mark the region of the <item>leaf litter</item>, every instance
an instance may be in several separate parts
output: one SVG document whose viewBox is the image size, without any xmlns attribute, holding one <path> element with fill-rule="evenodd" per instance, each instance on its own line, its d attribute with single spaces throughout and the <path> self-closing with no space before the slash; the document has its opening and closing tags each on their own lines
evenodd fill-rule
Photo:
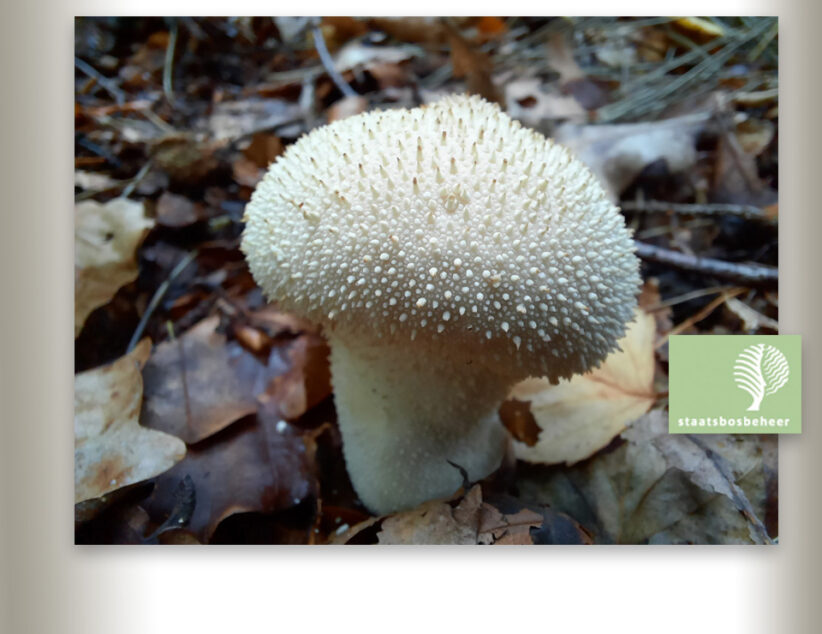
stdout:
<svg viewBox="0 0 822 634">
<path fill-rule="evenodd" d="M 734 270 L 749 262 L 776 267 L 778 101 L 775 22 L 763 19 L 458 18 L 322 18 L 319 27 L 337 68 L 356 96 L 344 96 L 318 57 L 312 22 L 306 18 L 178 19 L 176 54 L 167 60 L 171 24 L 157 19 L 78 20 L 76 103 L 76 322 L 78 470 L 77 540 L 86 543 L 767 543 L 778 534 L 776 440 L 768 437 L 668 436 L 664 433 L 668 333 L 774 332 L 779 298 L 774 288 L 730 287 L 698 262 L 709 257 Z M 325 342 L 311 325 L 264 302 L 238 250 L 243 208 L 264 170 L 302 133 L 325 122 L 374 108 L 408 107 L 466 89 L 502 102 L 509 114 L 571 146 L 602 179 L 640 241 L 681 257 L 644 261 L 639 316 L 618 352 L 590 375 L 552 386 L 534 379 L 517 387 L 500 412 L 513 437 L 512 454 L 497 474 L 480 483 L 466 482 L 454 497 L 382 518 L 369 517 L 348 483 L 334 414 Z M 124 353 L 139 326 L 152 338 Z M 171 274 L 188 253 L 192 262 L 178 277 Z"/>
</svg>

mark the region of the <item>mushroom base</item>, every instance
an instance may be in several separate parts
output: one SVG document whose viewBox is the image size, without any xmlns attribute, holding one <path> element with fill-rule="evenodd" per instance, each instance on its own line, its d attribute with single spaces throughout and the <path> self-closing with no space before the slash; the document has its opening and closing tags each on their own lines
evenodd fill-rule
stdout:
<svg viewBox="0 0 822 634">
<path fill-rule="evenodd" d="M 496 411 L 510 388 L 510 380 L 502 377 L 468 357 L 421 345 L 415 350 L 408 345 L 353 345 L 332 335 L 329 339 L 331 350 L 331 373 L 346 465 L 355 490 L 364 504 L 375 513 L 382 514 L 413 507 L 425 501 L 452 495 L 463 484 L 461 473 L 449 461 L 465 469 L 471 481 L 482 479 L 498 468 L 503 457 L 506 434 Z"/>
</svg>

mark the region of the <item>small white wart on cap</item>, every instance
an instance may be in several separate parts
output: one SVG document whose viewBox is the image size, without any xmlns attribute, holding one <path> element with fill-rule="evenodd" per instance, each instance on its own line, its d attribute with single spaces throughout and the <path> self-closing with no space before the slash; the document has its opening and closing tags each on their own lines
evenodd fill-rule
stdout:
<svg viewBox="0 0 822 634">
<path fill-rule="evenodd" d="M 567 150 L 509 118 L 496 106 L 476 97 L 454 96 L 422 108 L 368 112 L 332 123 L 300 138 L 272 165 L 247 205 L 242 247 L 256 282 L 285 309 L 323 325 L 332 345 L 332 372 L 343 437 L 346 443 L 346 416 L 363 416 L 362 407 L 343 394 L 336 359 L 361 359 L 363 354 L 335 354 L 335 346 L 358 352 L 377 343 L 400 363 L 409 363 L 404 376 L 437 367 L 457 403 L 465 403 L 484 391 L 496 396 L 500 390 L 487 390 L 490 380 L 506 389 L 529 374 L 557 379 L 586 371 L 612 351 L 633 314 L 640 279 L 631 236 L 618 209 L 610 203 L 592 173 Z M 426 459 L 445 463 L 446 484 L 406 496 L 387 483 L 385 491 L 364 493 L 366 476 L 355 475 L 347 448 L 346 457 L 356 490 L 373 509 L 399 508 L 430 495 L 451 494 L 444 489 L 460 481 L 457 471 L 451 479 L 446 440 L 443 454 L 423 459 L 432 449 L 406 452 L 415 469 L 431 468 Z M 406 418 L 403 429 L 429 418 L 444 418 L 440 413 L 412 411 L 394 414 Z M 403 400 L 394 393 L 380 396 L 383 402 Z M 491 412 L 499 404 L 477 397 Z M 481 471 L 461 463 L 473 478 Z M 399 506 L 385 500 L 399 495 Z M 409 401 L 412 410 L 423 406 Z"/>
</svg>

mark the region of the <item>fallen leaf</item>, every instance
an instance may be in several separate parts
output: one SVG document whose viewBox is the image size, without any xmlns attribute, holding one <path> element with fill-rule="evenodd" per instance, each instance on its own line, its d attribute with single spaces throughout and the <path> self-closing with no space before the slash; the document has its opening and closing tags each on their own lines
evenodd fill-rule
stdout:
<svg viewBox="0 0 822 634">
<path fill-rule="evenodd" d="M 186 455 L 185 444 L 177 437 L 139 426 L 139 419 L 143 390 L 143 383 L 140 371 L 151 353 L 151 340 L 143 339 L 132 352 L 109 365 L 79 374 L 75 377 L 75 503 L 99 497 L 117 489 L 145 480 L 168 470 Z"/>
<path fill-rule="evenodd" d="M 380 30 L 400 41 L 414 44 L 435 45 L 444 43 L 447 35 L 440 19 L 436 17 L 409 16 L 407 17 L 375 17 L 368 20 L 368 25 L 376 30 Z"/>
<path fill-rule="evenodd" d="M 455 509 L 445 502 L 428 502 L 413 510 L 396 514 L 385 519 L 377 536 L 379 545 L 465 545 L 477 543 L 477 526 L 475 522 L 460 522 L 454 517 L 459 508 Z M 472 504 L 470 498 L 466 504 Z"/>
<path fill-rule="evenodd" d="M 560 76 L 560 80 L 563 84 L 584 78 L 585 74 L 574 59 L 573 52 L 565 36 L 562 32 L 553 32 L 548 39 L 547 48 L 547 60 L 549 67 L 556 71 Z"/>
<path fill-rule="evenodd" d="M 356 69 L 369 70 L 372 65 L 389 63 L 394 64 L 400 63 L 422 54 L 422 50 L 417 47 L 405 45 L 401 46 L 373 46 L 358 40 L 347 44 L 334 55 L 335 68 L 341 73 Z"/>
<path fill-rule="evenodd" d="M 201 219 L 204 215 L 202 205 L 195 204 L 194 202 L 183 196 L 168 192 L 164 192 L 158 200 L 156 207 L 156 213 L 157 223 L 162 226 L 178 228 L 191 225 Z"/>
<path fill-rule="evenodd" d="M 531 401 L 530 409 L 541 431 L 535 445 L 531 446 L 518 440 L 513 440 L 517 458 L 534 463 L 550 464 L 563 463 L 572 464 L 588 457 L 607 445 L 631 423 L 647 411 L 656 399 L 653 387 L 655 322 L 653 317 L 639 310 L 634 321 L 619 344 L 622 350 L 610 354 L 598 369 L 552 386 L 547 379 L 534 378 L 521 382 L 513 388 L 509 397 L 522 401 Z"/>
<path fill-rule="evenodd" d="M 531 409 L 530 401 L 521 401 L 514 398 L 509 398 L 500 406 L 499 411 L 500 420 L 514 439 L 530 447 L 537 444 L 539 435 L 541 430 L 535 419 Z"/>
<path fill-rule="evenodd" d="M 301 116 L 300 105 L 283 100 L 275 99 L 258 99 L 254 98 L 242 101 L 224 102 L 216 104 L 208 122 L 208 126 L 213 138 L 217 140 L 230 140 L 257 133 L 272 127 L 279 126 L 296 119 Z M 284 127 L 279 130 L 284 134 Z"/>
<path fill-rule="evenodd" d="M 259 167 L 266 168 L 272 163 L 284 152 L 284 146 L 281 139 L 277 135 L 262 132 L 253 135 L 249 144 L 243 150 L 243 155 L 252 161 Z"/>
<path fill-rule="evenodd" d="M 151 157 L 156 167 L 165 172 L 172 181 L 188 185 L 197 185 L 219 166 L 218 160 L 214 153 L 221 147 L 221 143 L 203 140 L 200 135 L 175 133 L 163 137 L 153 142 L 150 147 Z"/>
<path fill-rule="evenodd" d="M 760 176 L 755 155 L 746 151 L 743 146 L 744 134 L 740 137 L 735 129 L 729 130 L 723 129 L 718 143 L 713 181 L 713 197 L 719 202 L 730 202 L 740 204 L 747 204 L 763 207 L 779 202 L 776 190 L 766 184 Z M 757 150 L 760 142 L 752 141 L 750 135 L 747 139 L 749 149 Z"/>
<path fill-rule="evenodd" d="M 546 124 L 559 120 L 582 122 L 587 116 L 586 111 L 574 97 L 553 92 L 549 92 L 537 78 L 511 80 L 505 84 L 505 97 L 506 111 L 511 117 L 520 121 L 530 127 L 539 129 L 544 128 Z"/>
<path fill-rule="evenodd" d="M 763 153 L 775 137 L 776 127 L 774 123 L 766 119 L 761 120 L 749 118 L 736 125 L 735 133 L 742 149 L 746 155 L 757 156 Z"/>
<path fill-rule="evenodd" d="M 214 316 L 202 321 L 178 338 L 158 345 L 143 371 L 145 386 L 145 402 L 141 419 L 145 426 L 178 436 L 190 444 L 204 439 L 257 410 L 257 395 L 264 391 L 269 378 L 288 369 L 288 363 L 274 350 L 267 368 L 237 342 L 226 342 L 226 337 L 216 331 L 220 317 Z"/>
<path fill-rule="evenodd" d="M 154 221 L 145 217 L 143 203 L 122 198 L 116 198 L 104 204 L 93 201 L 85 201 L 75 205 L 75 338 L 78 336 L 87 317 L 93 310 L 108 303 L 120 287 L 136 279 L 139 273 L 135 253 L 148 230 L 154 225 Z"/>
<path fill-rule="evenodd" d="M 697 17 L 683 17 L 676 20 L 675 24 L 680 27 L 695 34 L 703 36 L 707 39 L 712 39 L 716 37 L 720 37 L 725 34 L 725 30 L 722 25 L 710 19 Z"/>
<path fill-rule="evenodd" d="M 483 544 L 518 545 L 526 545 L 533 544 L 530 533 L 531 529 L 539 527 L 542 523 L 543 519 L 542 515 L 526 508 L 521 509 L 507 516 L 494 507 L 484 503 L 478 529 L 478 543 Z"/>
<path fill-rule="evenodd" d="M 275 405 L 281 416 L 287 420 L 294 420 L 319 403 L 331 394 L 330 372 L 328 359 L 329 349 L 325 340 L 315 334 L 306 334 L 297 338 L 289 348 L 290 369 L 285 373 L 274 377 L 265 393 L 259 397 L 262 402 Z"/>
<path fill-rule="evenodd" d="M 463 495 L 451 499 L 427 502 L 416 508 L 383 517 L 372 517 L 351 527 L 342 527 L 328 541 L 332 544 L 359 544 L 376 543 L 390 545 L 520 545 L 543 544 L 591 544 L 589 534 L 574 520 L 545 506 L 524 504 L 511 496 L 497 496 L 484 500 L 483 495 L 483 484 L 475 484 Z"/>
<path fill-rule="evenodd" d="M 775 488 L 769 489 L 765 483 L 775 481 L 775 452 L 767 450 L 773 439 L 751 435 L 698 437 L 681 434 L 668 434 L 667 412 L 653 409 L 624 432 L 622 445 L 571 468 L 533 468 L 518 478 L 517 486 L 525 502 L 545 504 L 574 518 L 594 537 L 595 543 L 637 544 L 642 543 L 770 543 L 760 517 L 774 512 Z"/>
<path fill-rule="evenodd" d="M 711 117 L 711 113 L 697 113 L 659 121 L 624 124 L 588 125 L 563 124 L 554 132 L 554 140 L 566 146 L 598 176 L 612 200 L 616 202 L 621 194 L 649 164 L 663 160 L 671 174 L 682 173 L 692 168 L 697 162 L 696 141 L 701 131 L 705 129 Z"/>
<path fill-rule="evenodd" d="M 115 187 L 119 185 L 118 181 L 105 174 L 97 172 L 91 172 L 76 170 L 74 174 L 74 182 L 75 186 L 88 191 L 104 191 Z"/>
<path fill-rule="evenodd" d="M 493 16 L 485 16 L 480 17 L 476 25 L 481 40 L 486 41 L 495 39 L 506 33 L 508 29 L 505 23 L 501 18 Z"/>
<path fill-rule="evenodd" d="M 232 163 L 232 174 L 235 181 L 241 185 L 254 188 L 265 175 L 265 169 L 261 168 L 253 161 L 243 156 L 241 156 Z"/>
<path fill-rule="evenodd" d="M 460 34 L 458 30 L 450 25 L 447 21 L 442 21 L 447 33 L 451 56 L 451 61 L 454 77 L 466 79 L 467 88 L 469 93 L 479 95 L 489 101 L 501 103 L 499 92 L 493 82 L 492 78 L 493 64 L 490 57 L 482 51 L 475 48 Z"/>
<path fill-rule="evenodd" d="M 181 480 L 187 476 L 191 477 L 196 495 L 196 505 L 188 523 L 188 529 L 203 543 L 208 542 L 220 522 L 233 514 L 251 512 L 269 513 L 294 506 L 316 493 L 313 448 L 292 427 L 273 419 L 265 419 L 234 425 L 223 433 L 190 448 L 184 460 L 158 478 L 153 492 L 143 505 L 154 522 L 162 523 L 169 517 L 178 501 L 175 493 Z"/>
<path fill-rule="evenodd" d="M 337 101 L 327 109 L 327 115 L 329 123 L 364 112 L 367 108 L 368 102 L 364 97 L 358 96 L 345 97 Z"/>
</svg>

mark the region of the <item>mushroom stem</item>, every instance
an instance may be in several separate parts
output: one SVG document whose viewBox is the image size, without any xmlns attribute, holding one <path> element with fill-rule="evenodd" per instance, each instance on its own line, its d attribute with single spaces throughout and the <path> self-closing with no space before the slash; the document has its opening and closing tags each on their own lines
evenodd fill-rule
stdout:
<svg viewBox="0 0 822 634">
<path fill-rule="evenodd" d="M 452 495 L 462 485 L 462 475 L 449 461 L 465 469 L 470 480 L 479 480 L 497 469 L 503 457 L 506 434 L 498 418 L 497 410 L 511 386 L 509 381 L 473 359 L 458 355 L 448 356 L 432 345 L 430 354 L 410 352 L 407 346 L 380 342 L 373 345 L 354 344 L 341 340 L 332 334 L 329 338 L 331 350 L 331 373 L 346 465 L 354 487 L 363 503 L 375 513 L 382 514 L 413 507 L 425 501 Z"/>
</svg>

